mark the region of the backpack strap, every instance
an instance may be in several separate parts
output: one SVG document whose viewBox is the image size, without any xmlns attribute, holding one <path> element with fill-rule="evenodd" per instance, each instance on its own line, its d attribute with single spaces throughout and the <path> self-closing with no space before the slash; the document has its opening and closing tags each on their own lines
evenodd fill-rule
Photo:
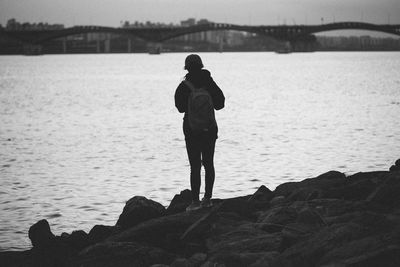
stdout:
<svg viewBox="0 0 400 267">
<path fill-rule="evenodd" d="M 191 82 L 187 80 L 183 80 L 183 82 L 184 82 L 186 86 L 188 86 L 192 93 L 193 92 L 196 90 L 194 86 Z"/>
</svg>

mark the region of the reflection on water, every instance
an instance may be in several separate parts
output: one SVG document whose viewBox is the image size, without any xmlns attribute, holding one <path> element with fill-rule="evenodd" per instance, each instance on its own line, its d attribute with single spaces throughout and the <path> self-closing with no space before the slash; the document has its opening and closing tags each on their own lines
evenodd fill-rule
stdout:
<svg viewBox="0 0 400 267">
<path fill-rule="evenodd" d="M 182 117 L 174 108 L 173 95 L 176 87 L 184 74 L 183 67 L 184 54 L 164 54 L 159 56 L 125 55 L 69 55 L 33 57 L 11 56 L 0 57 L 0 174 L 1 178 L 0 199 L 0 249 L 21 249 L 30 245 L 27 236 L 28 227 L 42 218 L 48 219 L 56 235 L 78 229 L 89 230 L 94 224 L 115 224 L 126 200 L 135 195 L 143 195 L 167 205 L 174 194 L 189 187 L 189 170 L 181 127 Z M 333 169 L 348 173 L 387 169 L 399 155 L 400 148 L 399 99 L 400 78 L 397 72 L 400 67 L 400 53 L 304 53 L 281 55 L 270 53 L 211 53 L 202 55 L 205 64 L 226 95 L 226 108 L 216 113 L 220 129 L 216 152 L 216 174 L 215 197 L 226 197 L 253 193 L 262 183 L 273 190 L 280 183 L 308 178 Z"/>
</svg>

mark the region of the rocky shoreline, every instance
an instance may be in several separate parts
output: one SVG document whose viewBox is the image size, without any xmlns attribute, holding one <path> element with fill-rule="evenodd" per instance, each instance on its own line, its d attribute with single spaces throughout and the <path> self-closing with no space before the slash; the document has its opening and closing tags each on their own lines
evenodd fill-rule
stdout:
<svg viewBox="0 0 400 267">
<path fill-rule="evenodd" d="M 179 267 L 243 266 L 260 267 L 303 267 L 322 266 L 326 267 L 359 266 L 400 266 L 400 159 L 387 171 L 363 172 L 348 176 L 336 171 L 331 171 L 314 178 L 281 184 L 273 191 L 262 185 L 254 194 L 227 199 L 213 199 L 213 207 L 189 212 L 185 212 L 185 208 L 190 202 L 190 190 L 185 190 L 175 196 L 167 208 L 156 202 L 140 196 L 136 196 L 128 200 L 115 226 L 96 225 L 87 233 L 81 230 L 54 236 L 46 219 L 40 221 L 29 228 L 29 237 L 32 243 L 32 249 L 21 252 L 0 252 L 0 266 L 8 266 L 107 267 L 149 266 L 158 267 L 166 266 Z"/>
</svg>

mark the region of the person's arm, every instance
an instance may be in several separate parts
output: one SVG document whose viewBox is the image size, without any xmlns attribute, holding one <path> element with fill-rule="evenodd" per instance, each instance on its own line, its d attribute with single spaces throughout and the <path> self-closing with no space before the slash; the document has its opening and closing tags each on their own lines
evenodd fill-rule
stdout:
<svg viewBox="0 0 400 267">
<path fill-rule="evenodd" d="M 225 99 L 224 95 L 222 91 L 216 83 L 212 80 L 211 83 L 211 87 L 213 88 L 212 92 L 212 96 L 214 107 L 217 110 L 224 108 L 225 103 Z"/>
<path fill-rule="evenodd" d="M 187 105 L 188 97 L 187 90 L 186 86 L 182 83 L 180 83 L 175 92 L 175 97 L 174 95 L 175 101 L 175 105 L 179 112 L 182 113 L 186 112 L 187 110 Z"/>
</svg>

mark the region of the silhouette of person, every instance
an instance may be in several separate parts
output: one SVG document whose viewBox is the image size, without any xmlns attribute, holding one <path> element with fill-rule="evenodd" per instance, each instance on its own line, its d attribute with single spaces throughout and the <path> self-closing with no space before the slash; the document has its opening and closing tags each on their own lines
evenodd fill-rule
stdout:
<svg viewBox="0 0 400 267">
<path fill-rule="evenodd" d="M 218 129 L 216 121 L 206 129 L 202 130 L 195 130 L 189 121 L 188 114 L 189 98 L 193 90 L 197 88 L 204 88 L 211 97 L 213 107 L 212 111 L 223 109 L 225 102 L 224 94 L 212 78 L 210 72 L 204 68 L 200 55 L 192 54 L 186 57 L 184 69 L 188 71 L 184 79 L 177 88 L 175 94 L 175 105 L 180 113 L 184 113 L 183 124 L 183 130 L 185 138 L 186 148 L 190 165 L 190 179 L 192 198 L 192 203 L 187 207 L 187 211 L 194 210 L 204 207 L 209 207 L 213 205 L 211 201 L 215 177 L 214 160 L 214 153 L 216 140 L 218 137 Z M 199 199 L 201 181 L 201 165 L 203 164 L 205 171 L 205 193 L 201 203 Z"/>
</svg>

